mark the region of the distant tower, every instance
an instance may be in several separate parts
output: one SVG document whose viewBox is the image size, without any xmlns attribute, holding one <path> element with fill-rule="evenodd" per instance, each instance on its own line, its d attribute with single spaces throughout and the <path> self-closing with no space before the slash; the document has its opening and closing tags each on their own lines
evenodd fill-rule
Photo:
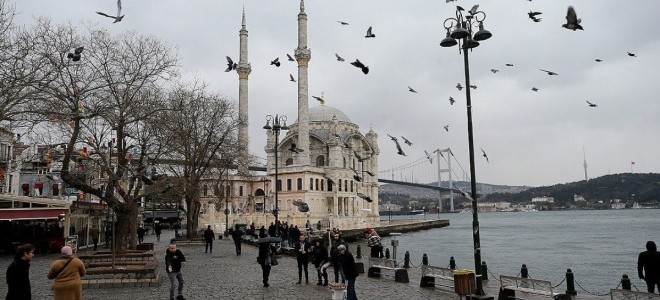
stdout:
<svg viewBox="0 0 660 300">
<path fill-rule="evenodd" d="M 311 57 L 311 51 L 307 46 L 307 16 L 304 10 L 304 0 L 300 0 L 300 12 L 298 15 L 298 46 L 295 50 L 295 57 L 298 63 L 298 148 L 303 150 L 299 163 L 304 166 L 310 166 L 310 153 L 309 128 L 309 118 L 308 87 L 308 64 Z"/>
<path fill-rule="evenodd" d="M 249 174 L 248 167 L 249 162 L 248 149 L 249 138 L 248 137 L 248 77 L 251 72 L 251 66 L 248 62 L 248 32 L 246 29 L 246 24 L 245 11 L 243 8 L 242 19 L 242 26 L 239 32 L 240 42 L 240 55 L 236 70 L 239 76 L 239 119 L 238 142 L 238 170 L 239 174 L 244 175 Z"/>
<path fill-rule="evenodd" d="M 584 146 L 583 148 L 583 152 L 584 162 L 583 164 L 585 177 L 585 181 L 588 181 L 587 165 L 586 158 L 586 152 Z"/>
</svg>

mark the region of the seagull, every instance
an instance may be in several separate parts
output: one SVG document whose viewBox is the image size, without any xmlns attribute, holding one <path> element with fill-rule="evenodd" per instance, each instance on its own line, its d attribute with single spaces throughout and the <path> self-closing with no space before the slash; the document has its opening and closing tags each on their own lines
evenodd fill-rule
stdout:
<svg viewBox="0 0 660 300">
<path fill-rule="evenodd" d="M 483 149 L 481 148 L 480 148 L 482 152 L 482 156 L 486 158 L 484 159 L 488 160 L 486 161 L 489 162 L 488 156 L 487 155 Z"/>
<path fill-rule="evenodd" d="M 530 11 L 528 14 L 529 18 L 533 20 L 535 22 L 540 22 L 541 20 L 541 18 L 537 18 L 536 16 L 542 14 L 542 12 L 534 12 Z"/>
<path fill-rule="evenodd" d="M 227 62 L 227 70 L 226 68 L 225 72 L 229 72 L 235 69 L 236 69 L 237 64 L 233 62 L 233 60 L 228 56 L 226 56 Z"/>
<path fill-rule="evenodd" d="M 450 96 L 449 99 L 450 105 L 453 105 L 455 102 L 454 98 Z"/>
<path fill-rule="evenodd" d="M 397 153 L 398 155 L 407 156 L 403 151 L 398 141 L 394 141 L 396 145 L 397 151 Z"/>
<path fill-rule="evenodd" d="M 597 107 L 598 105 L 594 103 L 589 102 L 591 101 L 586 101 L 589 107 Z"/>
<path fill-rule="evenodd" d="M 531 90 L 535 92 L 538 92 L 539 89 L 535 87 L 531 87 L 533 88 Z"/>
<path fill-rule="evenodd" d="M 636 54 L 635 53 L 627 52 L 627 55 L 631 57 L 636 57 Z"/>
<path fill-rule="evenodd" d="M 448 133 L 450 125 L 448 124 L 446 125 L 444 125 L 443 127 Z"/>
<path fill-rule="evenodd" d="M 287 54 L 288 61 L 295 61 L 295 59 L 287 53 L 286 56 Z"/>
<path fill-rule="evenodd" d="M 477 10 L 479 6 L 479 4 L 477 4 L 473 6 L 469 11 L 470 14 L 473 15 L 477 13 Z"/>
<path fill-rule="evenodd" d="M 538 22 L 542 21 L 542 18 L 532 18 L 533 22 Z"/>
<path fill-rule="evenodd" d="M 272 61 L 271 61 L 270 65 L 275 65 L 276 67 L 280 67 L 281 63 L 279 61 L 279 57 L 277 57 L 277 58 Z"/>
<path fill-rule="evenodd" d="M 464 88 L 462 86 L 459 82 L 456 86 L 456 88 L 460 91 Z"/>
<path fill-rule="evenodd" d="M 290 74 L 290 81 L 295 82 L 296 82 L 296 81 L 293 76 L 294 75 Z"/>
<path fill-rule="evenodd" d="M 403 136 L 402 137 L 402 138 L 405 144 L 409 145 L 407 146 L 412 146 L 413 144 L 407 139 Z"/>
<path fill-rule="evenodd" d="M 336 21 L 342 25 L 349 25 L 349 23 L 342 21 Z"/>
<path fill-rule="evenodd" d="M 370 26 L 367 31 L 365 38 L 374 38 L 376 37 L 375 34 L 372 33 L 372 27 Z"/>
<path fill-rule="evenodd" d="M 515 66 L 514 65 L 510 63 L 506 63 L 505 65 L 509 67 Z"/>
<path fill-rule="evenodd" d="M 572 6 L 569 6 L 567 12 L 566 18 L 567 20 L 566 24 L 563 24 L 562 27 L 575 31 L 576 29 L 583 30 L 583 28 L 580 24 L 582 19 L 578 19 L 575 10 Z"/>
<path fill-rule="evenodd" d="M 69 53 L 67 54 L 67 58 L 68 58 L 75 62 L 80 60 L 81 58 L 81 53 L 83 52 L 84 48 L 84 46 L 80 46 L 80 47 L 75 48 L 73 53 Z"/>
<path fill-rule="evenodd" d="M 433 163 L 433 159 L 430 155 L 425 149 L 424 152 L 425 153 L 427 158 L 431 164 Z"/>
<path fill-rule="evenodd" d="M 559 74 L 552 71 L 541 69 L 538 70 L 548 73 L 547 74 L 552 76 L 553 75 L 557 75 Z"/>
<path fill-rule="evenodd" d="M 340 56 L 336 53 L 335 54 L 337 61 L 343 62 L 346 60 Z"/>
<path fill-rule="evenodd" d="M 413 93 L 417 93 L 418 92 L 409 86 L 408 87 L 409 91 Z"/>
<path fill-rule="evenodd" d="M 594 60 L 597 62 L 602 62 L 603 60 L 598 58 Z"/>
<path fill-rule="evenodd" d="M 104 13 L 102 12 L 95 12 L 98 14 L 106 17 L 111 18 L 115 20 L 113 23 L 115 23 L 119 22 L 123 19 L 124 15 L 121 15 L 121 8 L 122 10 L 121 4 L 121 0 L 117 0 L 117 14 L 116 16 L 112 16 Z"/>
<path fill-rule="evenodd" d="M 313 98 L 320 102 L 321 105 L 325 105 L 325 100 L 323 96 L 321 97 L 316 96 L 312 96 L 312 98 Z"/>
<path fill-rule="evenodd" d="M 399 140 L 395 137 L 391 135 L 387 134 L 390 138 L 391 140 L 396 142 L 397 141 Z"/>
<path fill-rule="evenodd" d="M 368 74 L 369 70 L 369 68 L 363 64 L 363 63 L 358 60 L 360 59 L 356 59 L 356 61 L 350 64 L 356 67 L 361 68 L 361 69 L 364 74 Z"/>
<path fill-rule="evenodd" d="M 470 85 L 470 88 L 475 89 L 477 89 L 477 86 L 475 85 Z"/>
<path fill-rule="evenodd" d="M 496 73 L 500 71 L 497 69 L 492 69 L 490 70 L 492 73 Z"/>
<path fill-rule="evenodd" d="M 373 200 L 368 196 L 362 193 L 358 192 L 357 191 L 357 196 L 366 201 L 371 203 Z"/>
</svg>

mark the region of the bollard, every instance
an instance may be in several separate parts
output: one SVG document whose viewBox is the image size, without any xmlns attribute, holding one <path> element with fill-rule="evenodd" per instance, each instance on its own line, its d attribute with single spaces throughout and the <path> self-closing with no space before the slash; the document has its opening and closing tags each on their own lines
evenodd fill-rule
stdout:
<svg viewBox="0 0 660 300">
<path fill-rule="evenodd" d="M 631 290 L 631 282 L 627 274 L 623 274 L 621 281 L 621 286 L 623 290 Z"/>
<path fill-rule="evenodd" d="M 426 253 L 423 254 L 422 263 L 423 265 L 427 265 L 429 264 L 428 261 L 428 257 Z"/>
<path fill-rule="evenodd" d="M 404 265 L 403 267 L 407 269 L 408 268 L 410 268 L 410 255 L 408 251 L 407 250 L 404 256 Z"/>
<path fill-rule="evenodd" d="M 571 270 L 572 269 L 567 269 L 566 276 L 566 285 L 567 289 L 566 290 L 566 294 L 575 296 L 576 294 L 577 296 L 577 292 L 575 289 L 574 275 Z"/>
<path fill-rule="evenodd" d="M 482 261 L 481 270 L 481 274 L 482 280 L 489 280 L 488 277 L 488 269 L 487 265 L 485 261 Z"/>
<path fill-rule="evenodd" d="M 450 269 L 454 270 L 456 269 L 456 265 L 455 260 L 453 256 L 451 256 L 450 259 Z"/>
<path fill-rule="evenodd" d="M 385 251 L 385 257 L 386 259 L 390 259 L 390 252 L 389 248 L 386 248 Z"/>
<path fill-rule="evenodd" d="M 362 258 L 361 247 L 360 245 L 357 245 L 356 256 L 356 258 Z"/>
<path fill-rule="evenodd" d="M 529 278 L 528 271 L 526 264 L 522 264 L 520 274 L 521 274 L 520 277 L 523 278 Z"/>
</svg>

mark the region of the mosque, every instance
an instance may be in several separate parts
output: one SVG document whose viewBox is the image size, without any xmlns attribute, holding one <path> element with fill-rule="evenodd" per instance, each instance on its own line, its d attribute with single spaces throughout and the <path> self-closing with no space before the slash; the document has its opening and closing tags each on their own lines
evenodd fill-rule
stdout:
<svg viewBox="0 0 660 300">
<path fill-rule="evenodd" d="M 277 133 L 273 130 L 268 130 L 265 151 L 267 155 L 266 174 L 258 175 L 250 171 L 248 147 L 248 80 L 251 68 L 248 58 L 248 35 L 244 11 L 240 32 L 240 56 L 236 68 L 239 79 L 239 97 L 238 170 L 222 178 L 210 178 L 202 184 L 200 226 L 211 225 L 217 233 L 236 224 L 254 224 L 258 227 L 275 222 L 274 210 L 278 212 L 279 221 L 302 227 L 309 221 L 315 227 L 320 222 L 324 228 L 337 227 L 343 229 L 362 228 L 379 225 L 378 196 L 378 159 L 379 151 L 376 132 L 372 129 L 364 134 L 359 131 L 359 126 L 340 110 L 329 106 L 321 99 L 319 106 L 309 108 L 308 79 L 308 63 L 311 58 L 311 50 L 307 45 L 307 18 L 303 0 L 301 0 L 298 18 L 298 44 L 294 55 L 298 65 L 298 116 L 294 124 L 288 124 L 288 130 Z"/>
</svg>

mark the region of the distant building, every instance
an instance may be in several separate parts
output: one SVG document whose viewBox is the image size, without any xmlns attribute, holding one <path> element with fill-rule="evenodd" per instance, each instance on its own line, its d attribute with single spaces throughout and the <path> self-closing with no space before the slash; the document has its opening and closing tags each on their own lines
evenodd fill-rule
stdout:
<svg viewBox="0 0 660 300">
<path fill-rule="evenodd" d="M 541 197 L 536 197 L 532 198 L 531 202 L 534 203 L 554 203 L 554 198 L 552 197 L 545 196 Z"/>
<path fill-rule="evenodd" d="M 586 198 L 585 200 L 584 196 L 575 194 L 574 197 L 574 202 L 586 202 Z"/>
</svg>

